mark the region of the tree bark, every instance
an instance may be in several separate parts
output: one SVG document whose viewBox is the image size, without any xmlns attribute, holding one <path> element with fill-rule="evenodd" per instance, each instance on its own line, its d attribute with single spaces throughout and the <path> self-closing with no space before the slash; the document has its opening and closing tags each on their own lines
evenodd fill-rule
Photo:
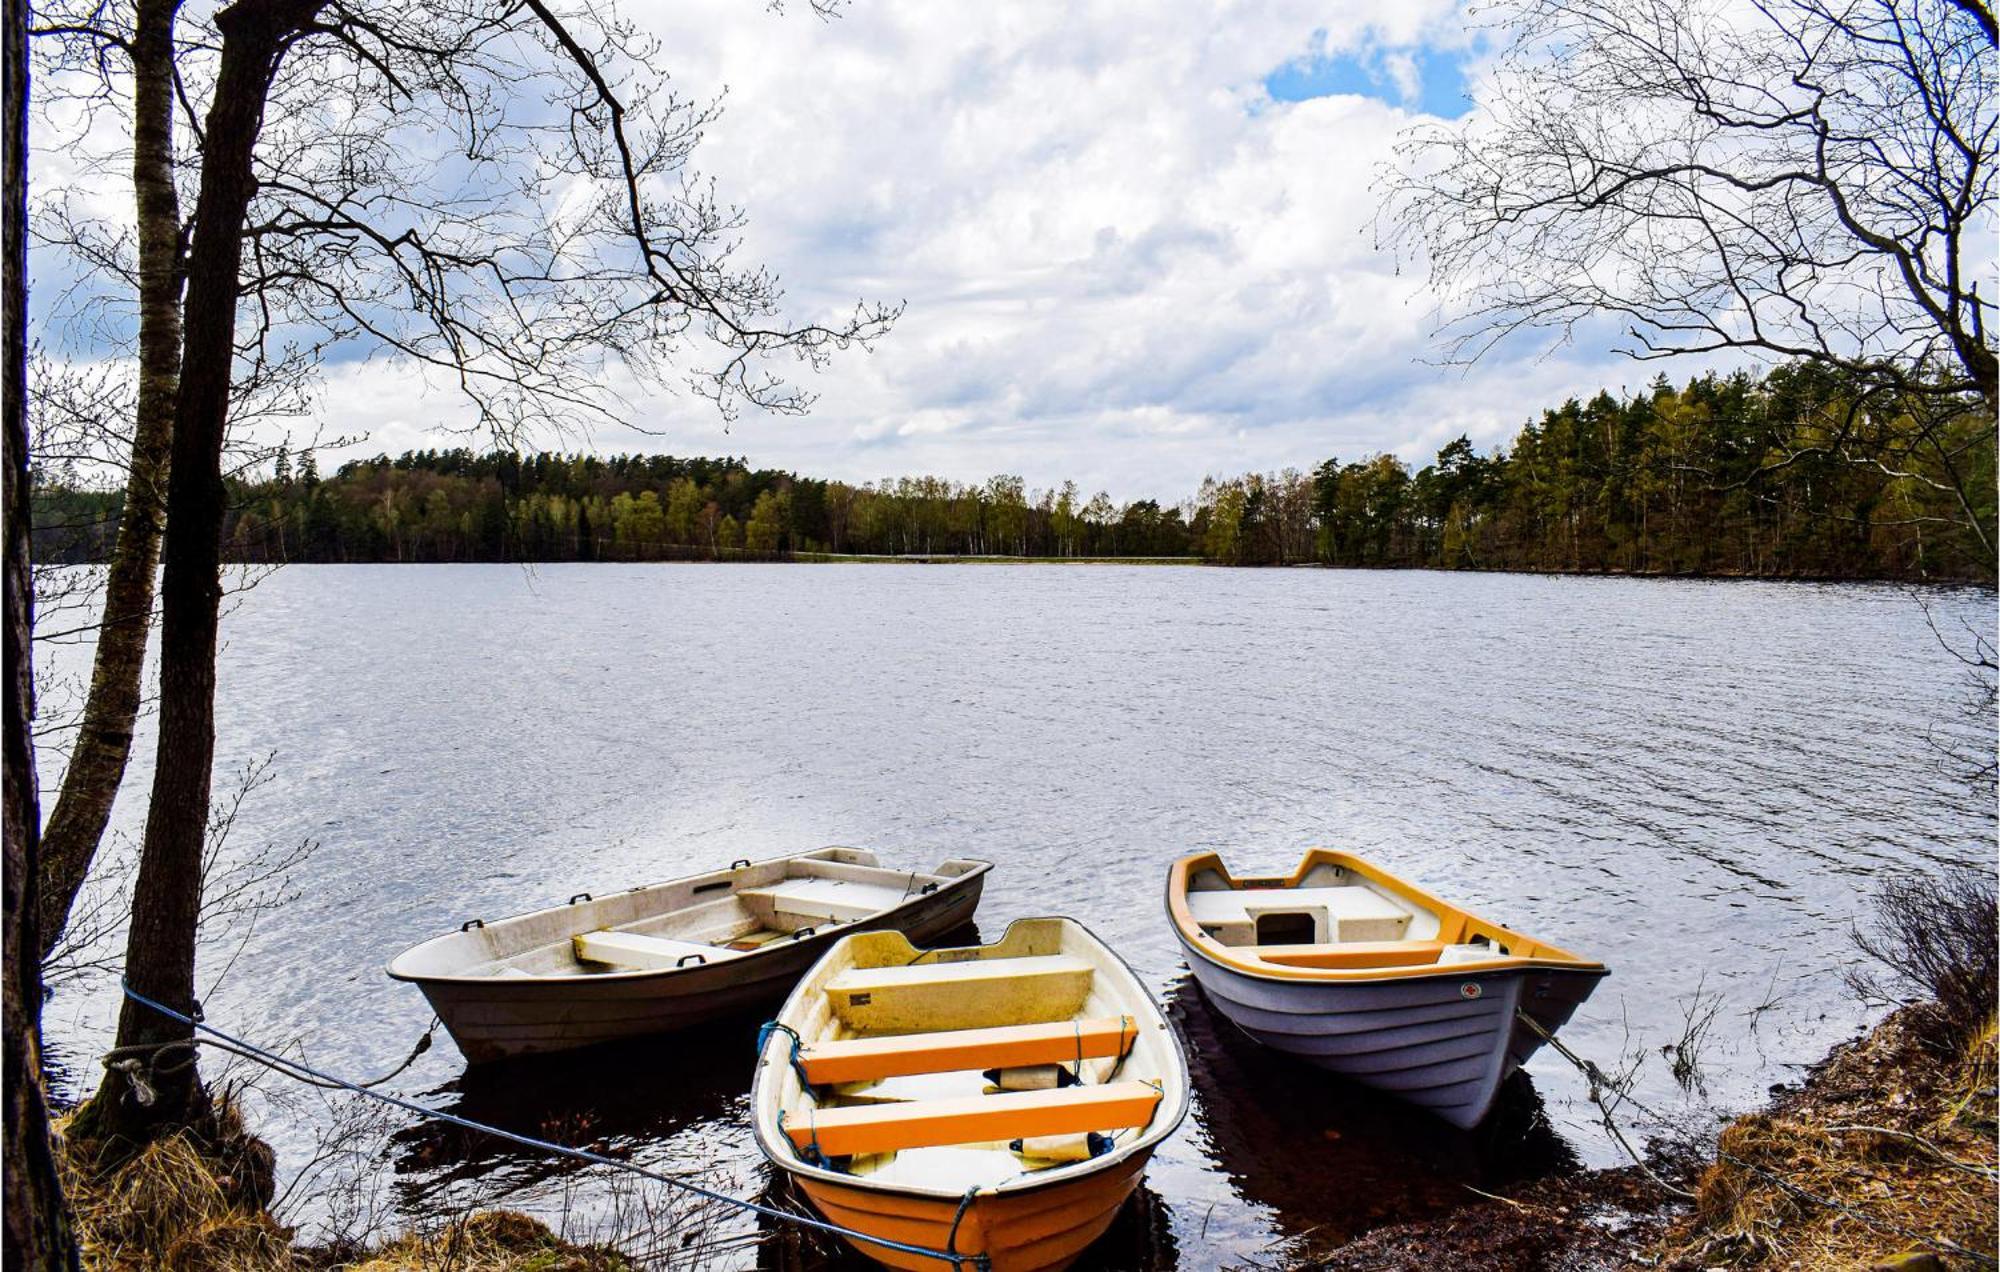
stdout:
<svg viewBox="0 0 2000 1272">
<path fill-rule="evenodd" d="M 196 941 L 214 751 L 214 691 L 220 580 L 220 541 L 226 506 L 221 460 L 234 359 L 234 337 L 246 211 L 256 188 L 252 162 L 268 93 L 285 50 L 329 0 L 241 0 L 215 15 L 222 40 L 213 104 L 206 118 L 203 164 L 188 260 L 180 381 L 174 420 L 162 583 L 160 724 L 155 771 L 124 966 L 132 989 L 181 1012 L 193 1012 Z M 171 1062 L 152 1070 L 152 1102 L 140 1103 L 124 1073 L 111 1069 L 81 1117 L 89 1135 L 113 1153 L 145 1142 L 162 1131 L 187 1124 L 206 1110 L 197 1065 L 170 1051 Z M 122 1048 L 185 1044 L 193 1030 L 129 999 L 121 1009 L 116 1045 Z"/>
<path fill-rule="evenodd" d="M 0 233 L 0 317 L 5 333 L 0 405 L 6 546 L 4 562 L 4 778 L 0 778 L 1 913 L 0 1064 L 4 1081 L 4 1149 L 0 1151 L 0 1179 L 4 1179 L 4 1225 L 0 1225 L 0 1263 L 31 1270 L 79 1268 L 79 1252 L 67 1222 L 49 1131 L 41 1069 L 39 1023 L 41 994 L 36 892 L 39 813 L 31 727 L 33 683 L 30 661 L 31 600 L 26 407 L 26 184 L 27 0 L 5 0 L 0 71 L 4 76 L 4 233 Z"/>
<path fill-rule="evenodd" d="M 45 962 L 59 940 L 103 834 L 126 769 L 138 710 L 165 509 L 173 419 L 181 353 L 181 274 L 180 213 L 173 171 L 174 27 L 180 0 L 138 0 L 130 56 L 134 80 L 133 175 L 138 231 L 139 368 L 133 447 L 116 543 L 109 570 L 90 686 L 79 730 L 58 798 L 43 833 L 39 962 Z"/>
</svg>

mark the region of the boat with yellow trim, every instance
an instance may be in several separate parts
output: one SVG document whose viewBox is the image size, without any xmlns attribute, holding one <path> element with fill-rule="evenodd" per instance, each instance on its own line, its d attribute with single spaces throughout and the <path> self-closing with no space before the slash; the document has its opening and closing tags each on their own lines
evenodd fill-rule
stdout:
<svg viewBox="0 0 2000 1272">
<path fill-rule="evenodd" d="M 992 1272 L 1041 1272 L 1065 1267 L 1106 1230 L 1135 1188 L 1154 1149 L 1184 1119 L 1189 1097 L 1187 1067 L 1179 1042 L 1149 993 L 1122 960 L 1080 924 L 1065 918 L 1017 919 L 993 945 L 922 950 L 898 932 L 856 933 L 836 943 L 797 986 L 761 1042 L 751 1096 L 753 1126 L 760 1148 L 828 1221 L 859 1234 L 951 1254 Z M 892 1267 L 933 1270 L 949 1265 L 932 1257 L 849 1238 L 856 1250 Z"/>
<path fill-rule="evenodd" d="M 1471 1128 L 1487 1115 L 1502 1083 L 1565 1024 L 1608 972 L 1604 965 L 1473 915 L 1347 852 L 1312 848 L 1289 876 L 1235 877 L 1214 852 L 1182 858 L 1169 869 L 1166 904 L 1193 976 L 1219 1011 L 1258 1042 L 1426 1108 L 1454 1125 Z"/>
</svg>

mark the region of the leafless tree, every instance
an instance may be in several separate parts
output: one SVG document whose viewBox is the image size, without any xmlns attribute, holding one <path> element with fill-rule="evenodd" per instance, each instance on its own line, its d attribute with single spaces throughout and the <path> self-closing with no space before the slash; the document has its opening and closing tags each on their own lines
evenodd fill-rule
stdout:
<svg viewBox="0 0 2000 1272">
<path fill-rule="evenodd" d="M 1731 349 L 1812 361 L 1905 396 L 1978 396 L 1993 413 L 1997 357 L 1987 321 L 1993 287 L 1994 169 L 2000 146 L 1993 15 L 1985 0 L 1761 0 L 1735 7 L 1688 0 L 1513 0 L 1493 12 L 1508 41 L 1472 117 L 1411 131 L 1387 180 L 1387 237 L 1426 256 L 1454 358 L 1473 358 L 1508 334 L 1535 328 L 1568 340 L 1586 323 L 1609 318 L 1625 326 L 1625 350 L 1639 359 Z"/>
<path fill-rule="evenodd" d="M 200 133 L 200 174 L 185 262 L 184 316 L 164 549 L 159 748 L 124 963 L 134 991 L 185 1011 L 192 1009 L 201 853 L 210 810 L 220 534 L 226 508 L 221 462 L 233 383 L 291 341 L 318 347 L 354 340 L 446 377 L 500 435 L 620 415 L 617 379 L 684 383 L 730 414 L 746 405 L 779 413 L 805 410 L 811 396 L 769 365 L 777 355 L 817 365 L 834 351 L 884 332 L 896 311 L 867 305 L 832 323 L 784 320 L 775 278 L 734 260 L 737 216 L 685 170 L 711 109 L 680 100 L 651 68 L 653 51 L 609 9 L 523 4 L 239 0 L 214 16 L 213 78 Z M 76 1131 L 115 1149 L 201 1115 L 203 1099 L 194 1065 L 156 1074 L 148 1104 L 114 1071 L 79 1116 Z M 127 1054 L 186 1045 L 189 1028 L 129 1000 L 120 1016 L 118 1046 Z M 239 313 L 259 340 L 239 341 Z"/>
</svg>

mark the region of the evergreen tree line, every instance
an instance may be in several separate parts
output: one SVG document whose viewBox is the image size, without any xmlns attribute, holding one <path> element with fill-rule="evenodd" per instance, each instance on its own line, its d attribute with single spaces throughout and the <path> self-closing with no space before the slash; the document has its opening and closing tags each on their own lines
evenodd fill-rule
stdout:
<svg viewBox="0 0 2000 1272">
<path fill-rule="evenodd" d="M 967 485 L 932 476 L 855 484 L 749 467 L 745 460 L 425 450 L 348 462 L 323 478 L 312 455 L 278 455 L 257 478 L 236 481 L 229 533 L 233 558 L 246 562 L 405 562 L 777 559 L 823 554 L 1091 558 L 1190 557 L 1233 566 L 1305 564 L 1808 577 L 1986 579 L 1973 521 L 1991 531 L 1995 506 L 1993 426 L 1971 410 L 1934 455 L 1904 448 L 1896 419 L 1843 410 L 1838 387 L 1817 370 L 1785 366 L 1765 376 L 1703 376 L 1678 389 L 1661 379 L 1636 397 L 1572 400 L 1528 423 L 1507 450 L 1481 455 L 1461 436 L 1416 472 L 1390 454 L 1207 482 L 1183 504 L 1082 496 L 1074 482 L 1031 492 L 1017 475 Z M 120 493 L 43 484 L 35 490 L 37 552 L 47 561 L 101 560 L 114 537 Z"/>
</svg>

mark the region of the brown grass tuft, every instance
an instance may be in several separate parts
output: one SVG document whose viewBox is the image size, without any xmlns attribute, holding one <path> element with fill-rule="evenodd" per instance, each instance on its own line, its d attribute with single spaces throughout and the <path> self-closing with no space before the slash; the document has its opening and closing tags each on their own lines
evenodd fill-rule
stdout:
<svg viewBox="0 0 2000 1272">
<path fill-rule="evenodd" d="M 1754 1266 L 1776 1269 L 1863 1267 L 1902 1251 L 1930 1251 L 1947 1267 L 1971 1266 L 1963 1251 L 1991 1252 L 1996 1242 L 1996 1155 L 1992 1132 L 1993 1030 L 1955 1062 L 1938 1056 L 1929 1022 L 1907 1009 L 1892 1016 L 1866 1038 L 1837 1050 L 1801 1090 L 1782 1097 L 1770 1111 L 1738 1118 L 1720 1136 L 1717 1157 L 1700 1178 L 1695 1213 L 1670 1233 L 1661 1251 L 1670 1267 Z"/>
<path fill-rule="evenodd" d="M 71 1205 L 88 1267 L 109 1272 L 168 1269 L 178 1272 L 260 1272 L 291 1267 L 289 1231 L 276 1224 L 257 1201 L 263 1187 L 244 1162 L 257 1158 L 232 1108 L 217 1123 L 231 1141 L 228 1151 L 219 1153 L 208 1136 L 183 1130 L 156 1140 L 113 1171 L 101 1174 L 76 1158 L 65 1138 L 59 1156 L 67 1200 Z"/>
<path fill-rule="evenodd" d="M 475 1213 L 366 1251 L 308 1252 L 294 1245 L 294 1233 L 268 1214 L 273 1160 L 269 1147 L 245 1131 L 238 1111 L 225 1094 L 201 1127 L 166 1135 L 107 1172 L 96 1169 L 87 1147 L 58 1136 L 58 1156 L 67 1198 L 73 1211 L 87 1267 L 94 1272 L 419 1272 L 629 1272 L 634 1265 L 607 1248 L 575 1246 L 561 1240 L 539 1221 L 514 1211 Z"/>
<path fill-rule="evenodd" d="M 468 1216 L 432 1230 L 407 1234 L 357 1263 L 347 1265 L 349 1272 L 429 1272 L 446 1267 L 457 1272 L 629 1272 L 634 1266 L 610 1249 L 569 1245 L 532 1217 L 512 1211 L 491 1211 Z"/>
</svg>

